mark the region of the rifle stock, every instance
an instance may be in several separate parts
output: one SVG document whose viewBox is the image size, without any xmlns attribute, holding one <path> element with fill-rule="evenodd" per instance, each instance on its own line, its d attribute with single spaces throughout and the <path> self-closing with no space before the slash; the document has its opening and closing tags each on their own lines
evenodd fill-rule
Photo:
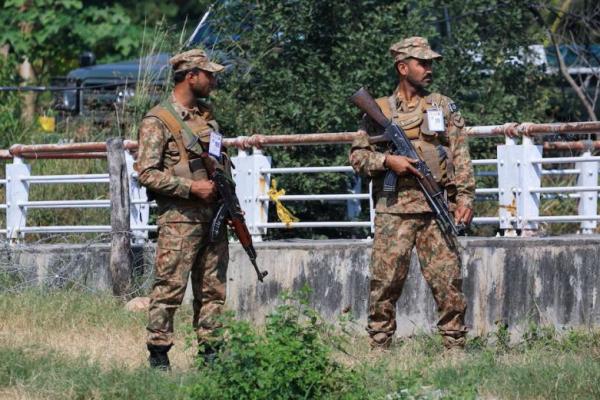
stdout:
<svg viewBox="0 0 600 400">
<path fill-rule="evenodd" d="M 354 104 L 382 127 L 384 128 L 391 123 L 385 116 L 378 105 L 366 89 L 361 88 L 350 97 L 351 102 Z"/>
</svg>

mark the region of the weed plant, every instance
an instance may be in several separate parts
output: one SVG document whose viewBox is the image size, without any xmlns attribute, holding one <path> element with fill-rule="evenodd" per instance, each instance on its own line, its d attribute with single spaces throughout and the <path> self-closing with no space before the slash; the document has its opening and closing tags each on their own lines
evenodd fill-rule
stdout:
<svg viewBox="0 0 600 400">
<path fill-rule="evenodd" d="M 120 302 L 109 296 L 73 290 L 0 292 L 0 398 L 35 399 L 302 399 L 589 399 L 600 398 L 600 332 L 596 330 L 560 330 L 530 323 L 519 342 L 512 338 L 506 325 L 498 324 L 495 331 L 486 336 L 470 339 L 464 353 L 445 353 L 438 335 L 422 334 L 402 340 L 398 338 L 387 352 L 370 351 L 365 336 L 345 333 L 325 322 L 306 302 L 306 291 L 284 297 L 280 305 L 268 316 L 265 326 L 259 327 L 227 316 L 213 339 L 221 348 L 215 361 L 209 364 L 196 361 L 196 347 L 185 348 L 183 326 L 188 326 L 193 312 L 187 306 L 175 315 L 175 345 L 170 353 L 174 371 L 161 374 L 147 367 L 144 331 L 146 315 L 126 312 Z"/>
</svg>

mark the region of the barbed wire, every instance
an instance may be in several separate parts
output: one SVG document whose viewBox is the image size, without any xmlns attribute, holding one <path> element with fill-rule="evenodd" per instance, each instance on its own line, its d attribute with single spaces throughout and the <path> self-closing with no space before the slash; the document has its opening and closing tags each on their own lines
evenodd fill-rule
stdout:
<svg viewBox="0 0 600 400">
<path fill-rule="evenodd" d="M 47 234 L 35 240 L 22 243 L 12 243 L 7 240 L 0 241 L 0 293 L 18 293 L 36 288 L 42 290 L 72 289 L 92 293 L 110 293 L 112 285 L 110 271 L 111 233 L 93 234 L 86 240 L 81 242 L 81 234 L 76 239 L 80 243 L 74 243 L 72 234 Z M 153 245 L 149 241 L 145 244 L 132 245 L 130 252 L 133 263 L 130 289 L 122 297 L 128 298 L 148 292 L 151 287 L 153 279 L 154 253 Z"/>
</svg>

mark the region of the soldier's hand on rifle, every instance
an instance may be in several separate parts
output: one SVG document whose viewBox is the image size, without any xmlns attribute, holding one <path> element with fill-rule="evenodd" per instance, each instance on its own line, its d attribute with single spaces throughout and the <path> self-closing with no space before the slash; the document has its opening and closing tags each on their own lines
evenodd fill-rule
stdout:
<svg viewBox="0 0 600 400">
<path fill-rule="evenodd" d="M 213 181 L 207 180 L 199 180 L 197 181 L 193 181 L 190 190 L 193 195 L 203 200 L 208 201 L 213 200 L 216 194 L 216 187 Z"/>
<path fill-rule="evenodd" d="M 470 208 L 463 206 L 459 206 L 458 208 L 457 206 L 455 213 L 455 217 L 456 223 L 463 223 L 468 226 L 471 222 L 473 217 L 473 210 Z"/>
<path fill-rule="evenodd" d="M 412 165 L 418 162 L 418 160 L 409 158 L 404 156 L 394 155 L 386 155 L 384 166 L 394 172 L 398 175 L 404 175 L 410 173 L 422 179 L 422 174 Z"/>
</svg>

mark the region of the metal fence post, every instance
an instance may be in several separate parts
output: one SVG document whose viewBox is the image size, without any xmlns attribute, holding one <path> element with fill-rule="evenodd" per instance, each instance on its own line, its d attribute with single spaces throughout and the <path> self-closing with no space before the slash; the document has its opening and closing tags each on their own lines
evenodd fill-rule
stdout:
<svg viewBox="0 0 600 400">
<path fill-rule="evenodd" d="M 514 236 L 516 225 L 514 219 L 517 213 L 517 191 L 519 187 L 518 172 L 518 167 L 516 155 L 518 148 L 512 139 L 507 138 L 506 145 L 497 145 L 497 160 L 498 182 L 498 204 L 499 228 L 504 231 L 505 236 Z"/>
<path fill-rule="evenodd" d="M 265 174 L 261 171 L 271 168 L 271 158 L 264 155 L 261 150 L 255 148 L 252 155 L 248 155 L 245 151 L 239 151 L 237 157 L 232 157 L 232 161 L 235 167 L 232 172 L 233 177 L 236 183 L 236 193 L 240 201 L 240 204 L 244 212 L 249 231 L 255 241 L 262 241 L 262 235 L 266 234 L 267 228 L 257 226 L 268 222 L 268 213 L 269 201 L 260 201 L 258 197 L 267 195 L 270 187 L 270 174 Z"/>
<path fill-rule="evenodd" d="M 531 137 L 523 136 L 523 143 L 520 147 L 521 149 L 519 173 L 520 189 L 517 198 L 517 208 L 518 222 L 517 226 L 521 229 L 521 236 L 527 236 L 537 230 L 539 225 L 537 221 L 530 221 L 539 217 L 540 198 L 540 194 L 538 190 L 541 186 L 541 180 L 542 164 L 531 161 L 542 159 L 542 151 L 543 147 L 534 145 Z"/>
<path fill-rule="evenodd" d="M 31 176 L 31 169 L 30 165 L 24 163 L 23 159 L 19 157 L 14 157 L 12 163 L 6 165 L 6 210 L 7 238 L 14 242 L 23 237 L 23 233 L 19 230 L 26 226 L 26 221 L 27 209 L 18 204 L 28 201 L 29 182 L 23 179 Z"/>
<path fill-rule="evenodd" d="M 373 187 L 372 180 L 370 180 L 369 183 L 369 206 L 370 210 L 369 214 L 370 220 L 370 228 L 371 234 L 373 234 L 374 236 L 375 230 L 374 222 L 375 220 L 375 208 L 376 206 L 373 199 Z"/>
<path fill-rule="evenodd" d="M 522 235 L 537 229 L 538 223 L 530 220 L 539 216 L 539 207 L 540 197 L 537 191 L 541 185 L 541 165 L 531 161 L 542 158 L 542 146 L 535 146 L 529 137 L 524 137 L 522 145 L 516 145 L 514 139 L 507 137 L 506 144 L 497 146 L 497 159 L 499 198 L 499 207 L 500 229 L 505 229 L 505 235 L 510 236 L 516 235 L 515 229 L 522 229 Z"/>
<path fill-rule="evenodd" d="M 576 168 L 580 171 L 577 184 L 579 186 L 595 187 L 598 186 L 598 174 L 599 162 L 576 162 Z M 598 191 L 587 191 L 585 192 L 580 192 L 580 195 L 578 207 L 578 213 L 580 216 L 591 217 L 596 217 L 597 213 Z M 597 226 L 597 222 L 594 220 L 589 220 L 587 221 L 582 221 L 580 225 L 580 234 L 593 234 Z M 592 157 L 591 151 L 585 151 L 582 155 L 582 157 Z"/>
<path fill-rule="evenodd" d="M 149 222 L 149 212 L 150 206 L 147 204 L 148 200 L 146 188 L 139 184 L 136 171 L 134 170 L 133 165 L 135 160 L 128 150 L 124 150 L 127 172 L 129 179 L 130 211 L 130 222 L 132 233 L 132 239 L 134 243 L 144 243 L 148 238 L 148 231 L 144 229 L 145 230 L 135 229 L 138 227 L 148 226 Z"/>
</svg>

